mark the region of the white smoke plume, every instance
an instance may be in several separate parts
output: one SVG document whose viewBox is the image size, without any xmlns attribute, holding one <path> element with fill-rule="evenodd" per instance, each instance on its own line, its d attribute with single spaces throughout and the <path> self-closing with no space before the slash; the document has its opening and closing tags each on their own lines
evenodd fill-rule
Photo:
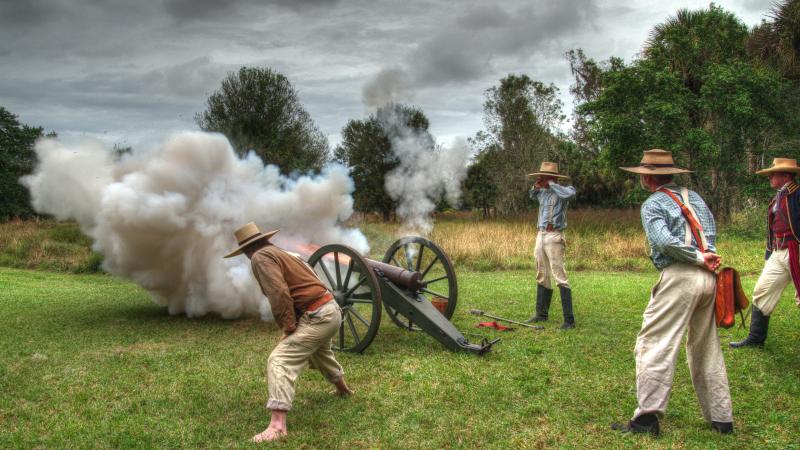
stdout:
<svg viewBox="0 0 800 450">
<path fill-rule="evenodd" d="M 35 172 L 23 180 L 30 190 L 36 211 L 54 215 L 58 219 L 74 218 L 94 241 L 94 249 L 104 255 L 104 268 L 113 274 L 131 279 L 149 291 L 157 303 L 168 306 L 169 313 L 195 317 L 214 312 L 227 319 L 260 312 L 265 320 L 271 319 L 270 311 L 251 272 L 249 262 L 245 256 L 223 259 L 223 255 L 237 247 L 232 231 L 252 220 L 264 231 L 280 228 L 281 232 L 271 239 L 278 246 L 291 250 L 302 244 L 345 243 L 364 253 L 368 250 L 366 238 L 359 230 L 344 228 L 339 224 L 353 214 L 352 183 L 345 167 L 332 166 L 316 177 L 304 176 L 294 179 L 282 177 L 275 166 L 266 166 L 252 153 L 241 159 L 237 157 L 224 135 L 190 132 L 172 136 L 157 150 L 133 153 L 117 158 L 99 144 L 87 144 L 67 148 L 54 139 L 40 141 L 36 147 L 39 163 Z"/>
<path fill-rule="evenodd" d="M 365 85 L 362 91 L 362 97 L 364 105 L 370 110 L 376 110 L 385 105 L 396 103 L 404 103 L 413 100 L 413 93 L 410 87 L 410 81 L 408 73 L 404 70 L 399 68 L 384 68 L 376 76 Z"/>
<path fill-rule="evenodd" d="M 438 201 L 443 197 L 452 207 L 457 207 L 461 196 L 461 184 L 466 176 L 467 164 L 470 154 L 470 149 L 465 139 L 457 139 L 448 147 L 437 146 L 431 134 L 424 130 L 418 130 L 408 126 L 399 108 L 388 107 L 380 110 L 378 116 L 391 137 L 392 152 L 399 160 L 399 166 L 386 175 L 385 188 L 390 197 L 398 203 L 396 212 L 403 222 L 401 234 L 415 234 L 428 235 L 433 229 L 433 212 Z"/>
</svg>

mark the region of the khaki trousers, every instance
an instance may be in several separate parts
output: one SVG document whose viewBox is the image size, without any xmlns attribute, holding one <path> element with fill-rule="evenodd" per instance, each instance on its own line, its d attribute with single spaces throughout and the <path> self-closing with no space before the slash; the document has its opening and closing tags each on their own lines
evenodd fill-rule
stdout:
<svg viewBox="0 0 800 450">
<path fill-rule="evenodd" d="M 562 231 L 554 231 L 550 232 L 540 230 L 537 236 L 534 253 L 536 259 L 537 267 L 536 282 L 548 289 L 551 289 L 551 275 L 555 280 L 557 285 L 563 287 L 570 288 L 565 268 L 565 250 L 566 242 Z"/>
<path fill-rule="evenodd" d="M 325 378 L 332 383 L 338 382 L 344 374 L 341 366 L 336 360 L 331 347 L 331 340 L 338 330 L 342 321 L 342 315 L 336 301 L 332 300 L 313 312 L 308 312 L 302 315 L 295 331 L 277 345 L 268 358 L 267 372 L 269 396 L 267 408 L 273 410 L 282 410 L 287 411 L 291 409 L 295 389 L 294 385 L 301 372 L 309 362 L 322 373 Z"/>
<path fill-rule="evenodd" d="M 765 316 L 769 316 L 778 304 L 783 291 L 792 280 L 789 265 L 789 253 L 788 249 L 774 250 L 767 260 L 753 291 L 753 303 Z"/>
<path fill-rule="evenodd" d="M 689 368 L 694 387 L 705 421 L 732 422 L 732 407 L 726 369 L 717 334 L 714 313 L 716 279 L 714 275 L 702 268 L 689 264 L 675 263 L 662 270 L 659 282 L 653 287 L 649 303 L 644 313 L 643 325 L 638 335 L 635 349 L 638 405 L 633 418 L 652 412 L 662 418 L 667 407 L 682 338 L 688 327 L 686 349 Z"/>
</svg>

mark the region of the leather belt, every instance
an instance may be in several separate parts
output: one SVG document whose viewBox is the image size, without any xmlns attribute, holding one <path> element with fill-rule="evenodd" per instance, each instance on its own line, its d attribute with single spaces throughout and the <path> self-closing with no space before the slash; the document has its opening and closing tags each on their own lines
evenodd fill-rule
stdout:
<svg viewBox="0 0 800 450">
<path fill-rule="evenodd" d="M 306 310 L 306 312 L 311 312 L 315 311 L 330 301 L 334 299 L 334 297 L 329 291 L 320 298 L 314 301 Z"/>
<path fill-rule="evenodd" d="M 547 224 L 545 231 L 550 232 L 555 231 L 555 230 L 552 224 Z"/>
</svg>

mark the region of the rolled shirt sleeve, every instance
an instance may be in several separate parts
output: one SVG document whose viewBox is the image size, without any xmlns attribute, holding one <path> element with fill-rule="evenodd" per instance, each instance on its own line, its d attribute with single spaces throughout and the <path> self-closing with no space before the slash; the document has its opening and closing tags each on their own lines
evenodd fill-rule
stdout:
<svg viewBox="0 0 800 450">
<path fill-rule="evenodd" d="M 258 261 L 253 261 L 252 268 L 263 293 L 269 301 L 273 316 L 279 326 L 285 334 L 289 334 L 295 331 L 297 322 L 294 310 L 294 303 L 290 295 L 289 289 L 282 272 L 280 263 L 270 255 Z"/>
<path fill-rule="evenodd" d="M 575 187 L 571 186 L 563 186 L 556 183 L 550 183 L 550 189 L 560 198 L 565 200 L 570 199 L 575 196 L 576 192 Z"/>
</svg>

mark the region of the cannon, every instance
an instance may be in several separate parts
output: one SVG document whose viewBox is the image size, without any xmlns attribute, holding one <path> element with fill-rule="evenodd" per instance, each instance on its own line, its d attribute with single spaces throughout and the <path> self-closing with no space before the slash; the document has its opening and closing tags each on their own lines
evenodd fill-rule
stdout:
<svg viewBox="0 0 800 450">
<path fill-rule="evenodd" d="M 361 353 L 369 346 L 378 332 L 384 306 L 390 321 L 407 331 L 423 331 L 452 351 L 463 351 L 482 355 L 489 351 L 499 339 L 491 341 L 484 339 L 479 343 L 471 343 L 449 322 L 456 308 L 458 296 L 456 276 L 452 264 L 447 256 L 438 245 L 423 237 L 409 236 L 396 241 L 387 251 L 382 261 L 377 261 L 366 258 L 350 247 L 337 244 L 325 245 L 316 250 L 308 259 L 308 263 L 328 286 L 342 311 L 343 321 L 333 343 L 334 350 Z"/>
</svg>

